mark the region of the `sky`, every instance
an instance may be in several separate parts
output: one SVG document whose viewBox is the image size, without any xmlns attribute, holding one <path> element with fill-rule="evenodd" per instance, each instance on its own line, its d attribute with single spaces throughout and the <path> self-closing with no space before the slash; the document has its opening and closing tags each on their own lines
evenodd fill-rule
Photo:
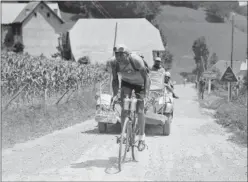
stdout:
<svg viewBox="0 0 248 182">
<path fill-rule="evenodd" d="M 247 5 L 247 1 L 239 1 L 239 6 L 243 6 Z"/>
</svg>

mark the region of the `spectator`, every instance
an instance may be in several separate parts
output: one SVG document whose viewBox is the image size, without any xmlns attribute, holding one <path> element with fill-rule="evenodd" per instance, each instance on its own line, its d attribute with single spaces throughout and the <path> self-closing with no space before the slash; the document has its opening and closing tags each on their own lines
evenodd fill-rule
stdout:
<svg viewBox="0 0 248 182">
<path fill-rule="evenodd" d="M 199 83 L 199 92 L 201 99 L 204 99 L 204 93 L 206 85 L 206 81 L 202 78 L 200 78 Z"/>
<path fill-rule="evenodd" d="M 187 79 L 185 77 L 183 82 L 184 84 L 184 88 L 186 85 Z"/>
</svg>

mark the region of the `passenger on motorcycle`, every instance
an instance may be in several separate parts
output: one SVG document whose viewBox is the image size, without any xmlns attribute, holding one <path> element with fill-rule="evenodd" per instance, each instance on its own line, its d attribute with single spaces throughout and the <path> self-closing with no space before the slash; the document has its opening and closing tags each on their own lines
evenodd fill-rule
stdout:
<svg viewBox="0 0 248 182">
<path fill-rule="evenodd" d="M 125 118 L 127 113 L 123 109 L 123 101 L 126 95 L 131 96 L 133 90 L 134 90 L 137 98 L 140 99 L 145 99 L 147 94 L 148 94 L 149 90 L 150 83 L 148 74 L 143 60 L 138 54 L 130 52 L 125 45 L 119 45 L 114 48 L 115 55 L 109 61 L 111 68 L 113 77 L 112 84 L 113 92 L 113 96 L 112 101 L 116 101 L 119 88 L 119 83 L 120 85 L 117 72 L 121 75 L 121 105 L 122 109 L 121 116 L 121 125 L 123 126 Z M 137 104 L 138 120 L 140 131 L 138 137 L 139 141 L 139 145 L 145 145 L 145 129 L 144 106 L 144 102 L 139 101 Z"/>
<path fill-rule="evenodd" d="M 178 98 L 174 92 L 174 87 L 170 79 L 171 79 L 171 75 L 170 73 L 165 71 L 165 70 L 161 65 L 161 59 L 160 57 L 156 57 L 154 61 L 154 65 L 153 65 L 151 70 L 154 71 L 158 71 L 162 73 L 163 75 L 164 73 L 164 77 L 165 85 L 168 91 L 172 93 L 172 95 L 174 98 Z"/>
<path fill-rule="evenodd" d="M 170 72 L 166 71 L 168 72 L 165 72 L 165 78 L 164 82 L 165 80 L 165 85 L 168 91 L 171 92 L 173 97 L 177 99 L 179 98 L 174 92 L 174 87 L 170 79 L 171 79 L 171 76 Z"/>
</svg>

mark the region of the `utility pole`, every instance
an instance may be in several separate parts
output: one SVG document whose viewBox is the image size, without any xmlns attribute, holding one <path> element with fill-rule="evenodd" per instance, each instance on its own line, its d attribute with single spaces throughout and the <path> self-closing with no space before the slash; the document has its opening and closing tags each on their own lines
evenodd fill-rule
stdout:
<svg viewBox="0 0 248 182">
<path fill-rule="evenodd" d="M 117 34 L 118 28 L 118 23 L 116 22 L 115 31 L 114 40 L 113 49 L 116 45 Z M 110 74 L 110 90 L 111 96 L 113 94 L 112 85 L 112 78 L 113 80 L 112 75 L 112 71 Z M 113 51 L 113 57 L 115 54 L 114 49 Z M 120 83 L 119 81 L 119 87 L 120 85 L 121 81 Z"/>
<path fill-rule="evenodd" d="M 233 46 L 234 32 L 234 18 L 235 14 L 233 13 L 231 13 L 232 19 L 232 24 L 231 22 L 232 26 L 231 43 L 231 62 L 230 67 L 233 68 Z M 228 101 L 230 101 L 232 97 L 232 93 L 231 89 L 232 91 L 231 82 L 228 82 L 229 93 L 228 94 Z"/>
</svg>

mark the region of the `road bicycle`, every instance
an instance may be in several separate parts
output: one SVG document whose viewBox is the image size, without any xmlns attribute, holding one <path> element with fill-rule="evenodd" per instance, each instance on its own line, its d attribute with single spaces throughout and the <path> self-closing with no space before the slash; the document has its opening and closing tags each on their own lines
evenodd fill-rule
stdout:
<svg viewBox="0 0 248 182">
<path fill-rule="evenodd" d="M 136 152 L 135 150 L 137 147 L 138 151 L 142 151 L 146 148 L 148 148 L 148 146 L 144 144 L 138 144 L 138 140 L 135 139 L 138 137 L 136 137 L 139 132 L 138 122 L 138 118 L 136 110 L 137 102 L 142 102 L 145 100 L 141 99 L 137 99 L 134 95 L 129 99 L 129 103 L 126 107 L 125 104 L 125 98 L 124 100 L 124 104 L 123 109 L 125 110 L 126 114 L 126 115 L 122 129 L 121 136 L 117 138 L 117 144 L 119 144 L 118 166 L 120 172 L 122 168 L 122 165 L 125 161 L 127 153 L 131 150 L 132 160 L 136 162 L 136 155 L 135 157 Z M 123 151 L 125 153 L 122 155 Z"/>
</svg>

